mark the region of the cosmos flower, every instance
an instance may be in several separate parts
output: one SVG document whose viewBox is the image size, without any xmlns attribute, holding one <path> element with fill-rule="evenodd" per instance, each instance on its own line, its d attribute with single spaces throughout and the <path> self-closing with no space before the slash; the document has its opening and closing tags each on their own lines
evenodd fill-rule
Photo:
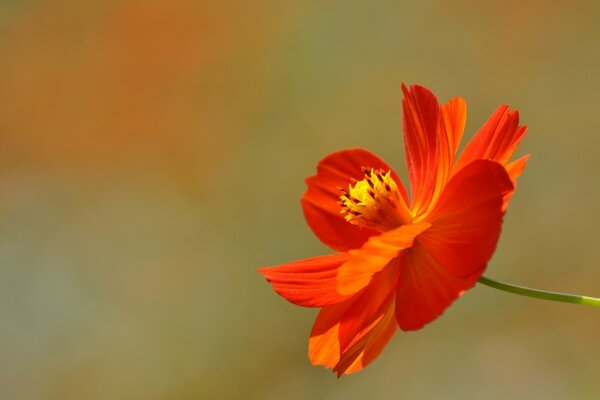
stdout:
<svg viewBox="0 0 600 400">
<path fill-rule="evenodd" d="M 461 98 L 455 98 L 442 106 L 427 88 L 415 85 L 408 88 L 403 85 L 403 130 L 411 193 L 410 198 L 397 174 L 380 158 L 363 149 L 351 149 L 332 153 L 319 162 L 316 175 L 306 178 L 307 189 L 301 201 L 306 221 L 318 238 L 337 253 L 259 269 L 278 294 L 296 305 L 321 308 L 310 334 L 309 357 L 313 364 L 331 368 L 339 375 L 356 372 L 374 360 L 399 328 L 405 331 L 417 330 L 434 320 L 480 278 L 494 251 L 500 234 L 503 216 L 517 179 L 524 169 L 528 156 L 510 162 L 513 153 L 526 132 L 526 126 L 519 126 L 519 114 L 505 106 L 499 107 L 463 150 L 461 155 L 455 159 L 466 121 L 466 102 Z"/>
</svg>

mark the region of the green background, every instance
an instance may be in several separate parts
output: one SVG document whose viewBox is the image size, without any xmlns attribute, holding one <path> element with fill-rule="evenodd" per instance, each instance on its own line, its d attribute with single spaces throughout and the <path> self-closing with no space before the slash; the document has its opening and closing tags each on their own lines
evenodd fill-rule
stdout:
<svg viewBox="0 0 600 400">
<path fill-rule="evenodd" d="M 366 371 L 340 379 L 307 361 L 307 339 L 316 311 L 293 306 L 277 296 L 255 270 L 259 267 L 329 253 L 305 225 L 299 203 L 305 177 L 312 174 L 318 160 L 331 151 L 362 146 L 382 156 L 406 178 L 400 116 L 400 82 L 424 84 L 444 102 L 457 95 L 468 100 L 467 140 L 501 103 L 518 109 L 530 131 L 515 155 L 532 154 L 506 217 L 502 237 L 486 275 L 535 287 L 600 296 L 599 238 L 600 210 L 600 75 L 600 6 L 595 1 L 368 1 L 152 1 L 0 1 L 0 399 L 351 399 L 358 398 L 449 399 L 599 399 L 600 317 L 598 310 L 519 297 L 477 285 L 437 320 L 421 331 L 397 334 L 382 354 Z"/>
</svg>

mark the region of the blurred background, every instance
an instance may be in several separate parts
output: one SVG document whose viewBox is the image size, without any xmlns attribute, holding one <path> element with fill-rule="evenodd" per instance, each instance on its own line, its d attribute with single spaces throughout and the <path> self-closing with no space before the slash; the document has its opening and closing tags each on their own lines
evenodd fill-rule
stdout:
<svg viewBox="0 0 600 400">
<path fill-rule="evenodd" d="M 530 131 L 516 155 L 533 154 L 506 217 L 503 235 L 486 275 L 529 286 L 600 296 L 600 206 L 600 75 L 600 5 L 593 1 L 371 1 L 149 1 L 2 0 L 0 12 L 0 399 L 342 399 L 365 398 L 443 399 L 599 399 L 600 310 L 517 297 L 479 285 L 454 304 L 441 318 L 417 333 L 398 333 L 379 358 L 363 372 L 340 379 L 307 361 L 307 339 L 316 310 L 297 308 L 278 297 L 256 271 L 257 267 L 328 253 L 305 225 L 299 203 L 306 176 L 313 174 L 317 161 L 332 150 L 363 146 L 381 155 L 406 177 L 400 117 L 400 82 L 426 84 L 444 101 L 460 95 L 469 102 L 468 139 L 500 103 L 517 108 Z"/>
</svg>

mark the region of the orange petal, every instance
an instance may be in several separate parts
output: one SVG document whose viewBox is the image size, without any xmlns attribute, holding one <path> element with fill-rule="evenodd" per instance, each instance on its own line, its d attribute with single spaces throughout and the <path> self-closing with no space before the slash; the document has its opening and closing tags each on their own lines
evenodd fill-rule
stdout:
<svg viewBox="0 0 600 400">
<path fill-rule="evenodd" d="M 503 214 L 503 197 L 512 191 L 513 186 L 505 168 L 496 162 L 485 160 L 477 160 L 464 168 L 449 181 L 444 190 L 436 207 L 426 219 L 433 225 L 416 238 L 412 248 L 406 251 L 402 263 L 397 295 L 396 316 L 400 327 L 405 330 L 418 329 L 436 318 L 465 290 L 471 287 L 479 277 L 493 253 L 500 233 Z"/>
<path fill-rule="evenodd" d="M 517 178 L 523 173 L 526 164 L 529 158 L 529 154 L 525 156 L 520 158 L 506 165 L 506 169 L 516 189 Z M 509 193 L 505 195 L 503 208 L 505 211 L 511 198 L 514 193 L 514 190 Z"/>
<path fill-rule="evenodd" d="M 453 159 L 459 146 L 464 130 L 466 124 L 467 108 L 465 100 L 459 97 L 451 99 L 447 104 L 441 106 L 441 109 L 443 126 L 447 140 L 450 157 Z"/>
<path fill-rule="evenodd" d="M 466 121 L 466 103 L 462 98 L 458 97 L 450 100 L 447 104 L 440 106 L 441 116 L 438 147 L 438 160 L 436 181 L 434 191 L 427 209 L 428 210 L 432 209 L 435 205 L 444 187 L 451 175 L 454 158 L 463 134 Z"/>
<path fill-rule="evenodd" d="M 354 360 L 361 353 L 356 346 L 369 346 L 373 351 L 370 355 L 374 358 L 374 349 L 381 349 L 385 344 L 381 336 L 385 333 L 380 331 L 381 323 L 393 299 L 394 291 L 399 271 L 395 262 L 391 263 L 387 268 L 375 275 L 371 284 L 360 293 L 341 303 L 323 308 L 317 318 L 311 332 L 309 344 L 309 356 L 312 363 L 316 365 L 323 365 L 334 369 L 341 360 L 345 360 L 348 367 L 352 364 L 353 360 L 348 363 L 348 358 L 350 353 L 354 355 Z"/>
<path fill-rule="evenodd" d="M 441 315 L 449 305 L 453 303 L 462 293 L 473 286 L 486 267 L 481 268 L 470 276 L 464 277 L 459 277 L 452 274 L 429 255 L 428 250 L 419 244 L 415 244 L 414 248 L 404 258 L 397 290 L 395 315 L 399 327 L 405 331 L 418 330 Z"/>
<path fill-rule="evenodd" d="M 350 257 L 345 253 L 316 257 L 284 264 L 278 266 L 259 269 L 276 292 L 287 300 L 299 306 L 314 307 L 321 307 L 339 303 L 349 297 L 341 295 L 336 290 L 338 268 Z"/>
<path fill-rule="evenodd" d="M 348 374 L 356 372 L 362 369 L 371 363 L 376 358 L 391 339 L 398 329 L 398 325 L 394 317 L 394 302 L 389 302 L 385 312 L 373 327 L 369 334 L 364 336 L 356 343 L 351 346 L 342 356 L 334 368 L 334 372 L 337 372 L 338 377 L 344 374 Z"/>
<path fill-rule="evenodd" d="M 439 141 L 440 107 L 435 96 L 427 88 L 417 85 L 413 85 L 409 88 L 402 84 L 404 96 L 402 101 L 403 123 L 405 149 L 411 186 L 412 197 L 411 208 L 416 211 L 427 208 L 434 192 L 438 167 L 439 149 Z"/>
<path fill-rule="evenodd" d="M 395 258 L 382 271 L 374 275 L 370 284 L 359 294 L 355 296 L 356 300 L 346 313 L 340 323 L 339 338 L 341 346 L 341 350 L 344 352 L 352 345 L 358 341 L 363 336 L 372 330 L 374 325 L 382 316 L 387 305 L 393 300 L 396 284 L 399 274 L 399 259 Z"/>
<path fill-rule="evenodd" d="M 339 203 L 340 199 L 340 188 L 347 189 L 353 179 L 360 180 L 365 176 L 361 168 L 365 167 L 386 170 L 392 170 L 385 162 L 373 154 L 363 149 L 352 149 L 332 153 L 319 162 L 316 175 L 307 178 L 306 183 L 308 187 L 301 200 L 302 205 L 307 222 L 317 237 L 325 244 L 335 250 L 342 251 L 360 247 L 369 237 L 377 233 L 376 231 L 350 224 L 344 220 Z M 403 196 L 406 200 L 406 194 L 398 176 L 392 171 L 393 176 Z"/>
<path fill-rule="evenodd" d="M 506 165 L 506 169 L 514 185 L 516 182 L 517 178 L 521 175 L 525 168 L 526 163 L 529 159 L 529 155 L 520 158 Z"/>
<path fill-rule="evenodd" d="M 458 160 L 453 170 L 454 174 L 455 173 L 476 159 L 487 159 L 497 161 L 503 165 L 507 163 L 513 154 L 516 148 L 526 133 L 528 127 L 524 126 L 519 126 L 519 115 L 517 110 L 509 111 L 509 107 L 505 105 L 498 108 L 484 125 L 467 145 Z"/>
<path fill-rule="evenodd" d="M 340 294 L 349 295 L 356 293 L 368 285 L 376 273 L 381 271 L 393 258 L 397 257 L 402 250 L 411 247 L 415 237 L 431 226 L 428 222 L 420 222 L 415 224 L 405 225 L 390 231 L 372 237 L 359 249 L 349 251 L 349 259 L 339 268 L 338 273 L 337 289 Z"/>
<path fill-rule="evenodd" d="M 467 276 L 487 263 L 492 255 L 499 237 L 504 212 L 502 208 L 504 196 L 513 191 L 513 185 L 504 167 L 495 162 L 487 160 L 477 160 L 465 167 L 449 181 L 437 206 L 427 218 L 433 226 L 418 238 L 420 243 L 428 249 L 447 270 L 459 276 Z"/>
<path fill-rule="evenodd" d="M 341 352 L 341 348 L 339 340 L 339 324 L 344 315 L 354 300 L 352 299 L 339 304 L 322 308 L 316 319 L 310 334 L 309 345 L 309 359 L 313 365 L 322 365 L 329 368 L 334 368 L 340 360 Z"/>
</svg>

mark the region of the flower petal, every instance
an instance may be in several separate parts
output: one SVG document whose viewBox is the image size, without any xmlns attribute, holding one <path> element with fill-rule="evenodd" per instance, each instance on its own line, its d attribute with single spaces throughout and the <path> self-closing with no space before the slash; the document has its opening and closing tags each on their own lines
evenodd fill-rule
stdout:
<svg viewBox="0 0 600 400">
<path fill-rule="evenodd" d="M 529 159 L 529 155 L 520 158 L 506 165 L 506 169 L 514 185 L 516 182 L 517 178 L 521 175 L 525 168 L 526 163 Z"/>
<path fill-rule="evenodd" d="M 417 85 L 413 85 L 408 88 L 402 84 L 402 89 L 404 96 L 402 101 L 403 125 L 406 157 L 411 185 L 411 208 L 416 211 L 427 208 L 434 192 L 438 167 L 439 151 L 439 139 L 440 107 L 436 98 L 427 88 Z"/>
<path fill-rule="evenodd" d="M 340 198 L 340 188 L 347 189 L 353 178 L 359 180 L 365 177 L 361 168 L 366 167 L 388 171 L 392 169 L 382 160 L 368 151 L 361 149 L 351 149 L 332 153 L 319 162 L 316 175 L 307 178 L 306 183 L 308 187 L 301 200 L 302 205 L 307 222 L 317 237 L 325 244 L 335 250 L 342 251 L 360 247 L 369 237 L 377 233 L 371 229 L 358 227 L 345 221 L 339 204 Z M 392 175 L 395 180 L 402 195 L 406 201 L 406 195 L 402 183 L 393 170 Z"/>
<path fill-rule="evenodd" d="M 458 277 L 452 274 L 435 260 L 429 256 L 428 249 L 424 249 L 421 245 L 415 244 L 414 248 L 404 257 L 397 290 L 395 316 L 400 328 L 405 331 L 418 330 L 441 315 L 449 305 L 462 295 L 462 293 L 473 286 L 485 268 L 481 268 L 470 276 L 464 277 Z"/>
<path fill-rule="evenodd" d="M 341 352 L 341 348 L 339 340 L 339 325 L 341 320 L 351 304 L 354 300 L 349 300 L 339 304 L 322 308 L 316 319 L 310 334 L 309 345 L 309 359 L 313 365 L 322 365 L 329 368 L 334 368 L 340 360 Z"/>
<path fill-rule="evenodd" d="M 350 258 L 345 252 L 338 254 L 316 257 L 284 264 L 278 266 L 259 269 L 276 292 L 287 300 L 299 306 L 314 307 L 324 307 L 344 301 L 349 297 L 341 295 L 337 292 L 337 275 L 339 267 Z"/>
<path fill-rule="evenodd" d="M 458 97 L 450 100 L 447 104 L 440 106 L 441 118 L 439 129 L 438 156 L 437 174 L 435 180 L 435 187 L 427 208 L 423 213 L 434 208 L 437 201 L 444 187 L 451 175 L 452 168 L 454 163 L 454 158 L 463 134 L 466 121 L 466 103 L 462 98 Z"/>
<path fill-rule="evenodd" d="M 373 350 L 368 354 L 374 358 L 387 342 L 384 338 L 389 334 L 389 330 L 382 327 L 382 322 L 388 324 L 384 317 L 393 300 L 394 291 L 399 271 L 396 262 L 392 262 L 387 268 L 375 275 L 371 284 L 358 294 L 341 303 L 323 308 L 319 314 L 312 329 L 309 342 L 309 356 L 312 363 L 316 365 L 323 365 L 330 368 L 336 368 L 340 360 L 345 360 L 343 364 L 350 368 L 354 361 L 347 358 L 353 355 L 355 360 L 363 350 L 357 351 L 358 347 L 367 346 Z M 338 372 L 342 369 L 338 368 Z"/>
<path fill-rule="evenodd" d="M 373 327 L 369 334 L 364 336 L 357 342 L 350 347 L 340 358 L 334 369 L 339 376 L 356 372 L 362 369 L 371 363 L 381 352 L 397 331 L 398 325 L 394 317 L 394 302 L 389 302 L 387 308 L 382 316 Z"/>
<path fill-rule="evenodd" d="M 388 265 L 380 272 L 374 275 L 370 284 L 357 296 L 355 301 L 345 314 L 340 323 L 339 338 L 342 352 L 346 351 L 349 347 L 355 343 L 363 336 L 372 330 L 374 325 L 382 316 L 387 305 L 392 301 L 399 273 L 399 259 L 397 258 L 388 263 Z"/>
<path fill-rule="evenodd" d="M 349 259 L 339 268 L 338 273 L 337 289 L 340 294 L 348 295 L 356 293 L 368 285 L 376 273 L 381 271 L 393 258 L 397 257 L 402 250 L 411 247 L 415 237 L 431 226 L 428 222 L 421 222 L 413 224 L 405 225 L 390 231 L 378 235 L 374 235 L 359 249 L 349 251 Z"/>
<path fill-rule="evenodd" d="M 453 159 L 459 146 L 464 130 L 466 124 L 467 108 L 465 100 L 459 97 L 451 99 L 447 104 L 441 106 L 442 122 L 442 126 L 445 132 L 445 136 L 447 140 L 450 157 Z"/>
<path fill-rule="evenodd" d="M 510 111 L 508 106 L 505 105 L 498 108 L 484 125 L 467 145 L 458 160 L 453 170 L 454 174 L 455 173 L 476 159 L 487 159 L 497 161 L 504 165 L 508 162 L 527 130 L 527 126 L 519 126 L 519 115 L 517 110 Z"/>
<path fill-rule="evenodd" d="M 516 189 L 517 178 L 523 173 L 526 164 L 529 158 L 529 154 L 525 156 L 520 158 L 506 165 L 506 169 Z M 511 198 L 514 193 L 514 190 L 504 196 L 504 203 L 503 208 L 505 211 Z"/>
<path fill-rule="evenodd" d="M 504 212 L 502 209 L 503 197 L 513 191 L 513 185 L 504 167 L 495 162 L 487 160 L 477 160 L 467 166 L 451 179 L 447 185 L 437 206 L 426 219 L 433 225 L 417 239 L 451 272 L 459 276 L 466 276 L 487 263 L 492 255 L 499 237 Z"/>
<path fill-rule="evenodd" d="M 436 207 L 426 219 L 433 225 L 416 238 L 412 248 L 406 252 L 402 262 L 397 294 L 396 317 L 401 328 L 405 330 L 418 329 L 436 318 L 464 291 L 473 285 L 485 268 L 494 251 L 500 233 L 503 215 L 503 197 L 513 191 L 513 185 L 504 167 L 495 162 L 486 160 L 477 160 L 465 167 L 448 182 Z"/>
</svg>

